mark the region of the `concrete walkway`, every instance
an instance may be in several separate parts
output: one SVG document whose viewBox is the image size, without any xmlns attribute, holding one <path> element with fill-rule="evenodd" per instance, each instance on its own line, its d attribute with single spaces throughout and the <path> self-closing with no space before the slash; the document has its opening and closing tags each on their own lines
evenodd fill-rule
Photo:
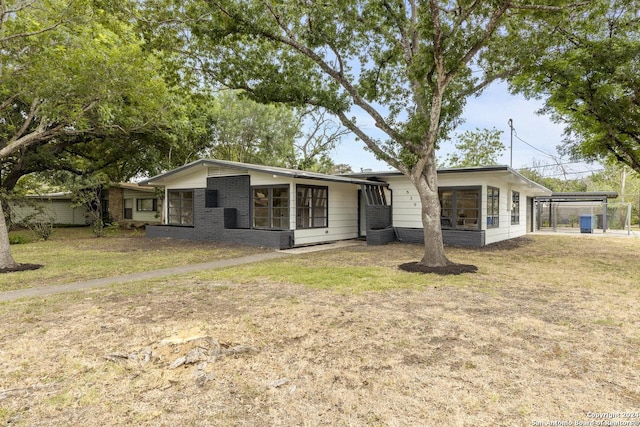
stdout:
<svg viewBox="0 0 640 427">
<path fill-rule="evenodd" d="M 334 243 L 276 251 L 230 259 L 213 261 L 206 263 L 194 264 L 130 274 L 120 276 L 82 281 L 65 284 L 0 292 L 0 302 L 14 301 L 23 298 L 40 297 L 69 292 L 77 291 L 142 280 L 152 279 L 234 266 L 259 262 L 299 254 L 335 249 L 349 246 L 362 245 L 361 241 L 342 241 Z"/>
</svg>

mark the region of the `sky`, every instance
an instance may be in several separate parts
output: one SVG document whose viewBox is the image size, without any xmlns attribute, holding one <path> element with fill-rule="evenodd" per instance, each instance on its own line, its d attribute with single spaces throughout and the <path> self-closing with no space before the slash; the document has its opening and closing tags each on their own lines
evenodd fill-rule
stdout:
<svg viewBox="0 0 640 427">
<path fill-rule="evenodd" d="M 513 168 L 517 169 L 533 165 L 534 160 L 539 164 L 555 164 L 555 160 L 542 152 L 560 158 L 556 148 L 562 141 L 564 126 L 553 122 L 548 116 L 536 113 L 543 105 L 542 101 L 528 100 L 519 95 L 512 95 L 508 92 L 506 83 L 495 83 L 490 86 L 478 97 L 469 99 L 464 112 L 464 123 L 454 131 L 453 135 L 469 130 L 495 128 L 502 132 L 501 139 L 506 148 L 498 164 L 510 165 L 510 154 L 511 134 L 508 122 L 512 118 L 515 131 L 513 138 Z M 365 168 L 380 171 L 392 169 L 387 164 L 376 159 L 371 153 L 364 150 L 364 144 L 351 135 L 343 138 L 332 157 L 337 164 L 345 163 L 350 165 L 355 172 Z M 600 165 L 579 163 L 564 166 L 570 173 L 569 178 L 576 178 L 582 175 L 579 172 L 601 169 Z M 437 154 L 439 158 L 445 158 L 447 153 L 454 149 L 455 137 L 444 143 Z M 543 173 L 550 174 L 559 173 L 557 168 L 547 168 Z M 364 125 L 369 130 L 374 129 L 373 120 Z M 522 140 L 538 149 L 532 148 L 526 144 Z M 562 163 L 570 160 L 563 158 Z"/>
</svg>

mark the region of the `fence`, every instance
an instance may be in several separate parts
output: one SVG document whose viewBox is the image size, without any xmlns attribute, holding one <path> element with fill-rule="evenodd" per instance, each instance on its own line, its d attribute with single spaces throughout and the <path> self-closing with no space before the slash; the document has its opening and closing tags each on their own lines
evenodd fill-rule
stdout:
<svg viewBox="0 0 640 427">
<path fill-rule="evenodd" d="M 631 203 L 578 202 L 540 202 L 538 206 L 537 230 L 570 231 L 580 231 L 580 216 L 593 216 L 593 229 L 604 232 L 607 230 L 623 230 L 630 233 L 631 228 Z"/>
</svg>

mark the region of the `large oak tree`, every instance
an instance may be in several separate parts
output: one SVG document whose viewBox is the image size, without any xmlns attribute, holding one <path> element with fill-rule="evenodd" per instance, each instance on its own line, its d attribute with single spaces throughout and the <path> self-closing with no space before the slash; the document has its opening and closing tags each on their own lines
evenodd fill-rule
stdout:
<svg viewBox="0 0 640 427">
<path fill-rule="evenodd" d="M 184 50 L 191 53 L 186 63 L 227 87 L 242 89 L 260 102 L 279 102 L 319 106 L 331 112 L 377 156 L 406 175 L 416 188 L 421 200 L 425 247 L 422 263 L 429 266 L 443 266 L 449 263 L 443 247 L 436 173 L 436 151 L 438 144 L 459 122 L 467 97 L 480 93 L 492 81 L 510 76 L 548 47 L 548 30 L 571 18 L 579 6 L 556 0 L 340 0 L 328 2 L 317 1 L 227 0 L 189 0 L 177 2 L 167 0 L 160 3 L 160 11 L 169 11 L 171 17 L 164 18 L 161 33 L 164 38 L 173 31 L 182 38 Z M 188 29 L 180 28 L 179 22 L 187 23 Z"/>
<path fill-rule="evenodd" d="M 172 108 L 178 98 L 162 77 L 160 62 L 156 56 L 145 50 L 143 42 L 129 22 L 117 19 L 91 1 L 79 0 L 23 1 L 0 1 L 0 162 L 6 177 L 24 165 L 27 159 L 33 163 L 46 160 L 46 167 L 56 168 L 73 167 L 85 171 L 109 165 L 108 159 L 124 159 L 133 150 L 141 156 L 160 139 L 148 137 L 151 132 L 156 136 L 166 131 L 166 123 L 183 123 L 184 127 L 188 127 L 181 108 Z M 0 203 L 0 269 L 13 268 L 16 264 L 11 254 L 3 211 Z M 126 167 L 121 161 L 117 167 Z"/>
</svg>

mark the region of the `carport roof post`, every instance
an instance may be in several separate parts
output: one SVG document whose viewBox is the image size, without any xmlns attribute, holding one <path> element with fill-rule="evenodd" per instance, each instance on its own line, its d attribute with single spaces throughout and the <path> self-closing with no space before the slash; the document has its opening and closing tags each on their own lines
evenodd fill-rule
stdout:
<svg viewBox="0 0 640 427">
<path fill-rule="evenodd" d="M 601 202 L 603 206 L 602 225 L 603 232 L 606 233 L 608 226 L 607 209 L 608 199 L 614 199 L 618 197 L 618 192 L 555 192 L 548 196 L 536 196 L 534 201 L 543 203 L 546 202 L 552 203 L 575 202 Z M 553 230 L 556 230 L 555 217 L 552 221 Z"/>
</svg>

